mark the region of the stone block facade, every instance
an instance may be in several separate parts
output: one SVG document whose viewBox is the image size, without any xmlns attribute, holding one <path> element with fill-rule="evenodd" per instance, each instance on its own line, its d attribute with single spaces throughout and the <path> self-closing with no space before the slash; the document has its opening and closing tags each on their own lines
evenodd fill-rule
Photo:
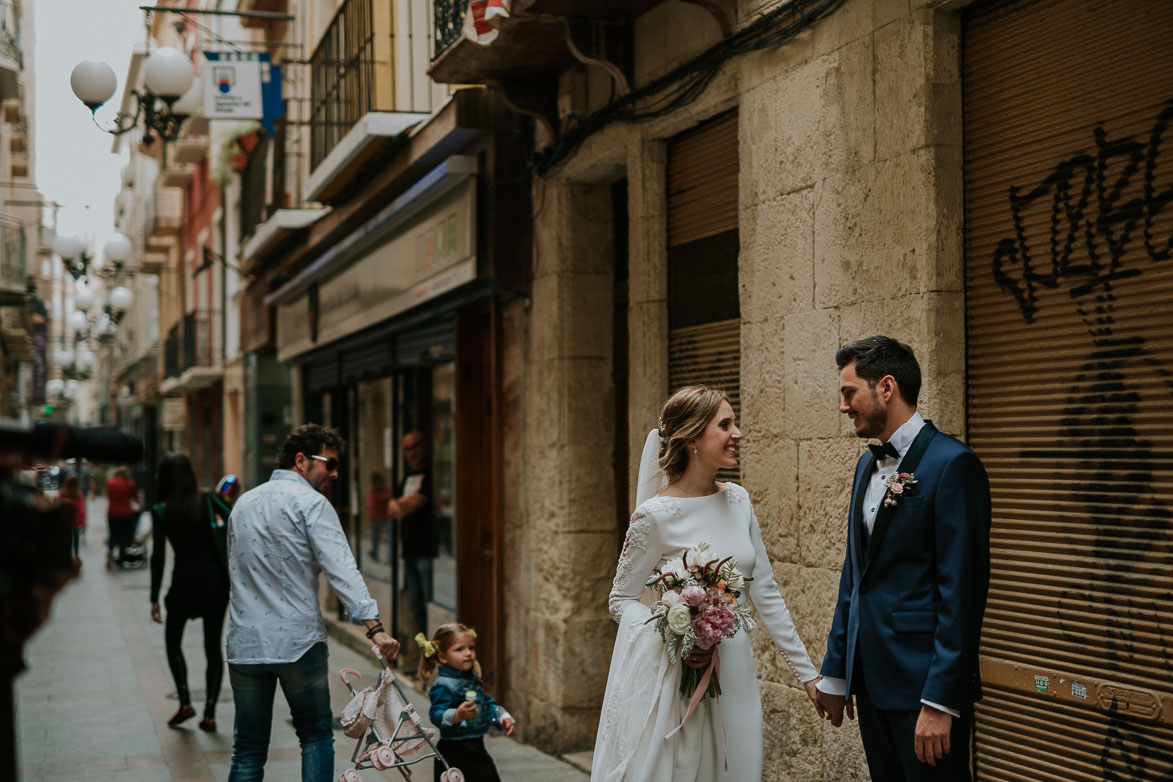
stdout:
<svg viewBox="0 0 1173 782">
<path fill-rule="evenodd" d="M 838 410 L 838 375 L 832 356 L 841 343 L 880 332 L 896 336 L 916 348 L 925 377 L 920 408 L 945 431 L 962 432 L 964 422 L 960 34 L 957 15 L 914 0 L 848 0 L 834 13 L 783 46 L 732 59 L 696 102 L 650 123 L 608 125 L 563 166 L 534 181 L 535 272 L 531 307 L 510 314 L 509 323 L 528 334 L 519 355 L 510 357 L 521 391 L 516 395 L 519 455 L 505 478 L 520 487 L 507 544 L 508 561 L 528 564 L 510 570 L 508 609 L 511 690 L 504 700 L 524 724 L 543 725 L 540 735 L 526 735 L 547 750 L 568 751 L 591 747 L 615 632 L 605 605 L 619 544 L 613 458 L 634 466 L 667 390 L 666 140 L 729 108 L 739 108 L 741 365 L 743 482 L 751 492 L 779 582 L 816 666 L 822 657 L 844 551 L 850 476 L 863 446 Z M 766 633 L 754 639 L 765 717 L 765 780 L 851 780 L 868 778 L 855 724 L 836 731 L 820 721 Z M 665 3 L 636 24 L 637 85 L 720 40 L 703 10 Z M 626 176 L 628 241 L 628 394 L 616 401 L 613 382 L 610 181 Z M 742 1 L 738 10 L 742 25 L 776 4 Z M 616 414 L 628 418 L 628 442 L 611 442 Z"/>
</svg>

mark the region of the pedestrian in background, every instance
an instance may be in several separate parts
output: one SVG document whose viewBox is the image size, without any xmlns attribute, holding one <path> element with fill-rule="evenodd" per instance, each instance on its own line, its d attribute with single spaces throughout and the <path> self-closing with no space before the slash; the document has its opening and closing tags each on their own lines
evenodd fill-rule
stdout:
<svg viewBox="0 0 1173 782">
<path fill-rule="evenodd" d="M 182 638 L 185 625 L 189 620 L 202 619 L 206 665 L 206 696 L 204 714 L 198 726 L 207 733 L 216 731 L 215 709 L 222 682 L 224 664 L 220 641 L 228 600 L 229 587 L 226 554 L 226 525 L 231 509 L 213 494 L 201 492 L 189 457 L 182 453 L 171 453 L 159 463 L 156 484 L 161 501 L 152 508 L 153 536 L 154 543 L 151 558 L 151 616 L 155 622 L 164 623 L 158 600 L 164 570 L 167 542 L 175 553 L 171 585 L 164 602 L 166 608 L 165 635 L 167 657 L 178 695 L 179 709 L 168 721 L 169 727 L 175 727 L 196 715 L 188 686 L 187 666 L 182 650 Z"/>
<path fill-rule="evenodd" d="M 330 703 L 327 637 L 318 602 L 318 576 L 323 571 L 352 621 L 367 627 L 367 635 L 390 665 L 398 655 L 400 644 L 383 630 L 376 604 L 358 570 L 338 516 L 326 493 L 337 476 L 343 440 L 334 430 L 314 424 L 298 427 L 286 438 L 269 481 L 243 494 L 233 508 L 228 529 L 229 570 L 231 579 L 229 624 L 227 643 L 229 670 L 236 712 L 230 782 L 262 779 L 270 740 L 273 700 L 278 682 L 288 704 L 301 748 L 302 782 L 333 782 L 333 714 Z"/>
<path fill-rule="evenodd" d="M 429 716 L 433 724 L 439 727 L 441 737 L 437 749 L 449 765 L 460 769 L 466 782 L 501 782 L 491 757 L 485 748 L 483 736 L 495 725 L 512 737 L 516 730 L 515 722 L 509 713 L 484 691 L 480 666 L 476 658 L 476 631 L 462 624 L 453 623 L 440 626 L 430 641 L 420 632 L 415 638 L 423 652 L 423 660 L 420 665 L 420 680 L 428 690 L 430 703 Z M 441 782 L 442 764 L 436 763 L 434 767 L 434 782 Z"/>
<path fill-rule="evenodd" d="M 131 476 L 130 469 L 121 465 L 106 482 L 108 533 L 108 546 L 107 569 L 112 569 L 115 565 L 121 563 L 122 551 L 133 539 L 137 514 L 141 504 L 141 499 L 137 485 Z"/>
<path fill-rule="evenodd" d="M 67 476 L 63 482 L 58 498 L 74 508 L 74 514 L 72 534 L 74 556 L 79 558 L 81 535 L 86 526 L 86 510 L 85 497 L 80 488 L 78 475 L 74 473 Z"/>
<path fill-rule="evenodd" d="M 433 597 L 433 561 L 436 555 L 436 541 L 431 464 L 426 442 L 421 432 L 413 431 L 404 436 L 402 445 L 408 471 L 399 486 L 398 496 L 387 503 L 387 515 L 400 521 L 400 533 L 404 566 L 404 580 L 409 600 L 409 607 L 419 631 L 427 633 L 427 607 Z"/>
</svg>

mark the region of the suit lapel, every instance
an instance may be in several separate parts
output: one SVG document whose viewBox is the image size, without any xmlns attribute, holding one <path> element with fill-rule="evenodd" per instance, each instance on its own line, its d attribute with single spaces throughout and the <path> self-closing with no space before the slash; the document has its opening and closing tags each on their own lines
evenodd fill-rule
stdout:
<svg viewBox="0 0 1173 782">
<path fill-rule="evenodd" d="M 853 494 L 852 511 L 849 521 L 849 533 L 852 538 L 856 572 L 862 573 L 865 563 L 866 552 L 864 547 L 863 528 L 863 514 L 864 496 L 866 492 L 869 478 L 875 466 L 876 458 L 870 451 L 856 475 Z"/>
<path fill-rule="evenodd" d="M 921 460 L 930 442 L 935 435 L 937 431 L 930 421 L 926 421 L 912 444 L 899 464 L 897 470 L 902 473 L 913 473 Z M 868 549 L 867 561 L 864 572 L 874 559 L 888 527 L 891 515 L 895 508 L 887 506 L 882 501 L 876 516 Z"/>
</svg>

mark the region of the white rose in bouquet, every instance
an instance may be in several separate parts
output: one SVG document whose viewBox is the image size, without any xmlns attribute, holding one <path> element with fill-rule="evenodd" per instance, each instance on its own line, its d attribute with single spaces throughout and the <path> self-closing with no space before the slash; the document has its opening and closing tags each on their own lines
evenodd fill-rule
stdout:
<svg viewBox="0 0 1173 782">
<path fill-rule="evenodd" d="M 710 550 L 706 544 L 701 544 L 696 547 L 685 552 L 684 561 L 688 567 L 700 567 L 704 565 L 713 558 Z"/>
<path fill-rule="evenodd" d="M 685 635 L 688 631 L 692 622 L 692 616 L 691 611 L 688 605 L 682 602 L 678 602 L 669 609 L 666 617 L 669 630 L 676 635 L 681 636 Z"/>
<path fill-rule="evenodd" d="M 659 602 L 662 602 L 666 607 L 670 608 L 683 600 L 679 592 L 672 590 L 668 590 L 659 598 Z"/>
<path fill-rule="evenodd" d="M 663 576 L 673 578 L 676 580 L 683 580 L 687 574 L 687 569 L 682 558 L 676 558 L 666 561 L 660 568 L 660 572 Z"/>
</svg>

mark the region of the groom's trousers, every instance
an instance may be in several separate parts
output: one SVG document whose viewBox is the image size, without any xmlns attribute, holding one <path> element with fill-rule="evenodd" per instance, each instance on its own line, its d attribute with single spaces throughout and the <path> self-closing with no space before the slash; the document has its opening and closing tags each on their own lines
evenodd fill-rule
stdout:
<svg viewBox="0 0 1173 782">
<path fill-rule="evenodd" d="M 853 683 L 858 721 L 872 782 L 967 782 L 971 781 L 970 764 L 970 744 L 973 713 L 972 706 L 959 718 L 953 718 L 950 739 L 950 752 L 933 766 L 918 760 L 915 753 L 915 729 L 920 711 L 883 710 L 876 707 L 868 697 L 866 685 L 862 675 L 862 666 L 856 665 Z"/>
</svg>

